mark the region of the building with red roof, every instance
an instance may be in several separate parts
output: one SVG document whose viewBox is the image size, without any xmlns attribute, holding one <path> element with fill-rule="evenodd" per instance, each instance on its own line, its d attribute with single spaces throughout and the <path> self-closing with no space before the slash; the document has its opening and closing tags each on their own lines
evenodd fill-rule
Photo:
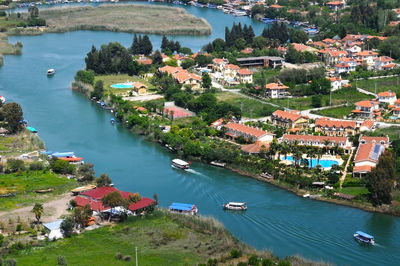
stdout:
<svg viewBox="0 0 400 266">
<path fill-rule="evenodd" d="M 343 1 L 329 1 L 331 2 L 327 2 L 326 5 L 329 9 L 335 10 L 335 11 L 343 9 L 345 6 L 345 2 Z"/>
<path fill-rule="evenodd" d="M 388 137 L 373 137 L 361 136 L 359 139 L 359 143 L 360 143 L 355 156 L 354 163 L 353 175 L 358 173 L 360 176 L 369 172 L 374 168 L 375 168 L 380 156 L 385 150 L 388 146 L 389 141 Z"/>
<path fill-rule="evenodd" d="M 381 57 L 377 57 L 375 61 L 375 69 L 380 70 L 388 70 L 392 69 L 397 65 L 393 63 L 393 59 L 391 57 L 385 56 L 379 56 Z"/>
<path fill-rule="evenodd" d="M 327 64 L 330 65 L 334 65 L 338 63 L 341 58 L 349 56 L 347 55 L 349 54 L 345 51 L 329 50 L 326 55 L 325 58 Z"/>
<path fill-rule="evenodd" d="M 375 60 L 377 59 L 378 55 L 378 53 L 373 51 L 365 50 L 354 54 L 353 56 L 355 59 L 359 59 L 363 61 L 363 63 L 367 64 L 368 67 L 374 67 L 375 65 Z"/>
<path fill-rule="evenodd" d="M 172 105 L 174 106 L 165 106 L 163 110 L 164 115 L 168 116 L 171 119 L 177 119 L 187 117 L 191 117 L 196 115 L 195 113 L 180 107 L 176 106 Z"/>
<path fill-rule="evenodd" d="M 287 89 L 290 88 L 280 83 L 269 83 L 265 85 L 266 92 L 265 90 L 265 96 L 271 98 L 283 98 L 289 95 Z"/>
<path fill-rule="evenodd" d="M 237 80 L 241 83 L 245 84 L 246 83 L 253 83 L 253 72 L 248 69 L 247 69 L 242 68 L 237 71 Z"/>
<path fill-rule="evenodd" d="M 244 125 L 239 123 L 230 122 L 225 125 L 226 131 L 226 135 L 235 139 L 239 137 L 242 137 L 250 141 L 254 141 L 269 142 L 273 140 L 274 135 L 271 133 L 269 133 L 260 129 Z"/>
<path fill-rule="evenodd" d="M 302 116 L 299 111 L 294 111 L 296 110 L 290 111 L 276 110 L 271 116 L 272 123 L 276 125 L 287 128 L 303 128 L 307 126 L 308 122 L 308 117 Z"/>
<path fill-rule="evenodd" d="M 397 98 L 396 93 L 390 90 L 388 91 L 378 93 L 378 99 L 379 103 L 386 103 L 390 105 L 394 105 L 397 100 Z"/>
<path fill-rule="evenodd" d="M 355 102 L 356 109 L 352 111 L 352 113 L 361 118 L 371 119 L 377 117 L 379 114 L 380 116 L 379 108 L 379 104 L 377 101 L 373 101 L 368 100 L 364 101 L 360 101 L 356 103 Z"/>
<path fill-rule="evenodd" d="M 325 118 L 318 118 L 315 122 L 315 132 L 320 132 L 325 135 L 328 136 L 335 136 L 346 137 L 351 136 L 356 134 L 356 131 L 357 125 L 355 121 L 339 120 L 333 120 Z"/>
<path fill-rule="evenodd" d="M 350 153 L 352 146 L 347 137 L 322 136 L 306 135 L 298 135 L 284 134 L 282 138 L 281 137 L 281 142 L 285 142 L 289 144 L 297 143 L 298 145 L 313 146 L 323 148 L 323 147 L 332 148 L 336 146 L 337 146 L 341 148 L 346 152 L 344 153 Z"/>
<path fill-rule="evenodd" d="M 372 130 L 374 125 L 374 121 L 372 120 L 367 120 L 363 121 L 360 125 L 360 132 L 364 131 L 368 131 Z"/>
<path fill-rule="evenodd" d="M 241 150 L 246 153 L 251 154 L 258 154 L 263 149 L 268 150 L 269 148 L 270 142 L 266 142 L 256 141 L 255 143 L 246 145 L 242 145 Z"/>
</svg>

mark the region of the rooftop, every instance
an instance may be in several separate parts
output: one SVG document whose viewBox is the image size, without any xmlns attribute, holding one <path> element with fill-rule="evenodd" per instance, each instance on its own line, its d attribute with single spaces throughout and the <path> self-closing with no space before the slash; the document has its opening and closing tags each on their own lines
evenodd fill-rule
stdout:
<svg viewBox="0 0 400 266">
<path fill-rule="evenodd" d="M 242 124 L 230 122 L 224 126 L 226 127 L 226 128 L 244 133 L 249 135 L 254 136 L 258 138 L 266 134 L 267 134 L 267 132 L 256 128 L 250 127 Z"/>
</svg>

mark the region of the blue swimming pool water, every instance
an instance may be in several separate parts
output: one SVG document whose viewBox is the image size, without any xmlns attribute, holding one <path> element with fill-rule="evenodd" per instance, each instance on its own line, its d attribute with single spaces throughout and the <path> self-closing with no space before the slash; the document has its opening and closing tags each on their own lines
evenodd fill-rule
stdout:
<svg viewBox="0 0 400 266">
<path fill-rule="evenodd" d="M 124 89 L 128 88 L 132 88 L 132 85 L 120 83 L 116 84 L 111 85 L 112 88 Z"/>
<path fill-rule="evenodd" d="M 319 166 L 320 164 L 323 168 L 332 167 L 332 165 L 338 165 L 338 162 L 335 160 L 330 160 L 322 159 L 320 160 L 319 161 Z M 314 167 L 316 166 L 318 162 L 317 159 L 312 159 L 312 167 Z M 287 156 L 287 160 L 292 161 L 293 163 L 294 159 L 290 156 Z M 309 161 L 309 165 L 311 161 L 310 158 L 307 158 L 307 160 Z M 283 156 L 280 158 L 283 160 L 286 158 Z"/>
</svg>

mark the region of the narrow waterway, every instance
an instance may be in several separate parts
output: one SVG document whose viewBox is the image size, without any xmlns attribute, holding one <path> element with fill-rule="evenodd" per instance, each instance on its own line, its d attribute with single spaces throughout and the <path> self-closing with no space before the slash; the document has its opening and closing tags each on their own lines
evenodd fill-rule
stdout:
<svg viewBox="0 0 400 266">
<path fill-rule="evenodd" d="M 226 170 L 194 162 L 192 172 L 184 172 L 175 170 L 170 167 L 170 160 L 175 156 L 156 144 L 147 142 L 118 125 L 111 125 L 109 121 L 111 115 L 80 95 L 70 90 L 70 84 L 76 71 L 84 66 L 84 57 L 92 44 L 97 46 L 112 41 L 118 41 L 127 46 L 131 43 L 132 35 L 121 33 L 77 31 L 77 32 L 28 37 L 10 37 L 11 42 L 21 41 L 24 45 L 22 56 L 5 56 L 5 64 L 0 70 L 0 94 L 5 96 L 8 101 L 17 101 L 22 105 L 30 125 L 36 128 L 49 149 L 55 151 L 74 151 L 78 155 L 95 164 L 97 173 L 106 172 L 111 176 L 118 189 L 130 191 L 137 191 L 146 196 L 152 197 L 154 192 L 158 194 L 161 206 L 167 207 L 173 201 L 193 203 L 197 204 L 201 215 L 213 216 L 222 222 L 236 237 L 259 249 L 268 249 L 281 257 L 298 254 L 309 259 L 331 262 L 341 265 L 399 265 L 400 257 L 400 218 L 385 215 L 369 213 L 356 209 L 299 198 L 288 192 L 249 178 L 243 177 Z M 209 37 L 176 37 L 182 44 L 196 50 L 213 38 L 223 37 L 225 24 L 230 26 L 236 18 L 226 15 L 214 10 L 189 7 L 189 11 L 198 16 L 205 17 L 213 27 L 213 35 Z M 357 230 L 362 230 L 375 236 L 377 245 L 373 247 L 361 246 L 353 240 L 353 233 Z M 249 208 L 247 212 L 241 214 L 222 211 L 221 205 L 228 201 L 246 201 Z M 56 75 L 52 78 L 47 78 L 45 74 L 48 68 L 56 68 Z M 160 36 L 151 36 L 154 47 L 160 47 Z M 242 22 L 250 22 L 249 18 L 240 18 Z M 255 24 L 258 32 L 262 29 L 260 24 Z"/>
</svg>

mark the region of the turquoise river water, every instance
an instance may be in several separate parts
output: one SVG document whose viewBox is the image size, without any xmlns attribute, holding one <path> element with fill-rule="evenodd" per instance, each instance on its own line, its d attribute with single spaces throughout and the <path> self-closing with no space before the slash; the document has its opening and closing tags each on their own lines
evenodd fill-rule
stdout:
<svg viewBox="0 0 400 266">
<path fill-rule="evenodd" d="M 128 191 L 137 191 L 146 196 L 152 197 L 154 192 L 158 194 L 161 206 L 166 207 L 172 202 L 183 202 L 197 204 L 201 215 L 212 216 L 221 221 L 237 238 L 259 249 L 268 249 L 281 257 L 297 254 L 312 260 L 321 260 L 341 265 L 400 265 L 400 218 L 386 215 L 370 213 L 357 209 L 300 198 L 288 192 L 272 186 L 234 173 L 226 170 L 194 162 L 191 173 L 171 169 L 170 162 L 175 156 L 157 144 L 147 142 L 118 125 L 110 125 L 111 114 L 101 109 L 81 95 L 70 91 L 70 85 L 76 71 L 84 67 L 84 58 L 93 43 L 96 46 L 116 40 L 126 46 L 130 45 L 133 34 L 105 32 L 78 31 L 68 33 L 26 37 L 10 37 L 11 42 L 21 41 L 24 46 L 22 56 L 6 56 L 4 65 L 0 70 L 0 94 L 5 96 L 8 101 L 16 101 L 22 104 L 26 118 L 31 126 L 35 127 L 50 151 L 73 151 L 87 161 L 94 163 L 98 174 L 105 172 L 111 176 L 117 188 Z M 248 17 L 236 18 L 216 10 L 187 7 L 188 11 L 197 16 L 206 18 L 213 27 L 212 36 L 198 37 L 177 36 L 173 38 L 196 51 L 207 42 L 217 37 L 223 37 L 225 26 L 231 26 L 234 21 L 252 24 L 258 34 L 265 25 L 251 21 Z M 359 246 L 353 239 L 353 233 L 357 230 L 362 230 L 375 236 L 377 245 L 372 247 Z M 249 209 L 241 214 L 222 211 L 221 205 L 228 201 L 246 201 Z M 150 36 L 154 47 L 160 47 L 161 36 Z M 46 71 L 50 68 L 56 68 L 56 75 L 52 78 L 47 78 Z"/>
</svg>

